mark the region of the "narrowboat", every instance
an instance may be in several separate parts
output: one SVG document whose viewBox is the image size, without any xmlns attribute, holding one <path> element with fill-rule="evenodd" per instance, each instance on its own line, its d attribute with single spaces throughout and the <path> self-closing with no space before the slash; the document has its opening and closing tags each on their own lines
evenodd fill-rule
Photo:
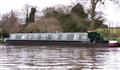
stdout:
<svg viewBox="0 0 120 70">
<path fill-rule="evenodd" d="M 99 46 L 104 47 L 104 46 L 108 46 L 109 44 L 109 42 L 104 40 L 100 35 L 99 33 L 93 32 L 88 33 L 84 32 L 78 32 L 80 33 L 75 32 L 77 33 L 14 33 L 9 35 L 9 38 L 6 38 L 5 41 L 6 45 L 29 45 L 27 46 L 32 45 L 45 45 L 43 46 L 51 45 L 56 46 L 54 45 L 61 46 L 79 46 L 84 47 L 88 46 L 86 47 L 93 46 L 97 46 L 95 47 Z"/>
</svg>

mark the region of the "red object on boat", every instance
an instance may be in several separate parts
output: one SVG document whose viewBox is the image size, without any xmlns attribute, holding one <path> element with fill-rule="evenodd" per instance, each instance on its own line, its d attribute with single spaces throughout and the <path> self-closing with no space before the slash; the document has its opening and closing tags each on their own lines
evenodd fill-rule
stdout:
<svg viewBox="0 0 120 70">
<path fill-rule="evenodd" d="M 109 41 L 109 47 L 120 47 L 120 43 L 119 43 L 116 41 Z"/>
<path fill-rule="evenodd" d="M 109 47 L 120 47 L 120 44 L 118 43 L 109 43 Z"/>
</svg>

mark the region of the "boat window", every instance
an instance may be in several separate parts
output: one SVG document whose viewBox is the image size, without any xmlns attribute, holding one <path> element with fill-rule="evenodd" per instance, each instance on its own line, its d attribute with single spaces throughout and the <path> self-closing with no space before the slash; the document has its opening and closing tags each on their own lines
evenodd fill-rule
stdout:
<svg viewBox="0 0 120 70">
<path fill-rule="evenodd" d="M 51 40 L 52 39 L 52 35 L 48 35 L 46 38 L 47 40 Z"/>
<path fill-rule="evenodd" d="M 34 40 L 38 39 L 38 35 L 36 34 L 32 36 L 34 37 L 31 39 L 35 39 Z"/>
<path fill-rule="evenodd" d="M 62 34 L 59 34 L 58 36 L 58 40 L 62 40 Z"/>
<path fill-rule="evenodd" d="M 67 34 L 63 34 L 62 36 L 62 40 L 66 40 L 67 36 Z"/>
<path fill-rule="evenodd" d="M 39 34 L 37 39 L 41 39 L 41 34 L 40 36 Z"/>
<path fill-rule="evenodd" d="M 85 40 L 89 41 L 88 35 L 86 33 L 83 38 Z"/>
<path fill-rule="evenodd" d="M 74 36 L 74 34 L 67 34 L 67 38 L 65 39 L 69 40 L 73 40 Z"/>
<path fill-rule="evenodd" d="M 16 35 L 16 38 L 14 39 L 21 39 L 21 35 Z"/>
<path fill-rule="evenodd" d="M 83 39 L 87 39 L 87 36 L 83 36 Z"/>
<path fill-rule="evenodd" d="M 29 39 L 29 35 L 28 34 L 26 38 Z"/>
<path fill-rule="evenodd" d="M 83 35 L 81 34 L 79 34 L 79 40 L 82 40 Z"/>
<path fill-rule="evenodd" d="M 34 39 L 34 36 L 32 35 L 27 35 L 27 39 Z"/>
<path fill-rule="evenodd" d="M 41 34 L 41 40 L 45 40 L 46 38 L 45 34 Z"/>
<path fill-rule="evenodd" d="M 88 40 L 87 35 L 88 34 L 83 33 L 85 34 L 80 34 L 79 36 L 79 40 L 83 41 L 87 41 Z"/>
<path fill-rule="evenodd" d="M 79 40 L 79 34 L 74 34 L 74 40 Z"/>
<path fill-rule="evenodd" d="M 52 34 L 52 40 L 57 40 L 58 38 L 58 34 Z"/>
<path fill-rule="evenodd" d="M 10 39 L 15 39 L 15 35 L 14 34 L 10 34 Z"/>
</svg>

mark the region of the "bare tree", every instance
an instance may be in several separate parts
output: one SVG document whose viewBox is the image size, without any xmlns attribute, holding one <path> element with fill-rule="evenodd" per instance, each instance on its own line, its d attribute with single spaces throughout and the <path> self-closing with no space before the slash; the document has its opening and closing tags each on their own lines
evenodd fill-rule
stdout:
<svg viewBox="0 0 120 70">
<path fill-rule="evenodd" d="M 61 27 L 60 23 L 56 18 L 52 17 L 43 17 L 39 18 L 35 23 L 28 24 L 26 28 L 24 28 L 26 29 L 22 31 L 24 32 L 62 32 L 63 30 L 62 29 L 62 25 Z"/>
<path fill-rule="evenodd" d="M 3 31 L 9 33 L 18 32 L 20 30 L 20 26 L 18 18 L 14 11 L 12 11 L 8 14 L 3 15 L 1 21 L 3 25 L 2 24 L 3 30 Z"/>
<path fill-rule="evenodd" d="M 96 12 L 95 10 L 98 2 L 101 2 L 103 0 L 91 0 L 91 14 L 90 12 L 91 16 L 91 29 L 94 29 L 95 24 L 95 20 Z"/>
<path fill-rule="evenodd" d="M 95 21 L 96 17 L 95 19 L 97 13 L 96 10 L 98 4 L 103 5 L 108 2 L 105 2 L 105 0 L 76 0 L 76 2 L 79 2 L 83 4 L 83 5 L 88 7 L 89 8 L 89 12 L 91 17 L 90 16 L 91 20 L 91 25 L 90 29 L 94 29 L 95 25 Z M 109 0 L 112 2 L 118 5 L 119 8 L 120 6 L 120 0 Z M 74 2 L 74 4 L 75 4 L 75 3 Z"/>
<path fill-rule="evenodd" d="M 95 27 L 94 28 L 95 24 L 95 20 L 96 12 L 97 4 L 99 3 L 103 4 L 104 0 L 76 0 L 76 2 L 80 2 L 81 3 L 85 6 L 89 8 L 88 13 L 89 11 L 91 22 L 91 24 L 90 29 L 94 29 Z"/>
<path fill-rule="evenodd" d="M 25 15 L 26 15 L 25 19 L 25 23 L 28 24 L 28 16 L 29 18 L 28 14 L 29 16 L 29 11 L 30 5 L 29 4 L 25 4 L 24 7 L 24 9 L 23 10 Z"/>
<path fill-rule="evenodd" d="M 22 11 L 23 13 L 24 16 L 25 14 L 25 23 L 28 24 L 29 22 L 28 23 L 29 19 L 29 14 L 31 6 L 29 4 L 25 4 L 23 7 Z"/>
<path fill-rule="evenodd" d="M 35 11 L 35 13 L 38 12 L 36 9 L 37 8 L 36 6 L 32 6 L 32 5 L 26 4 L 23 6 L 22 13 L 23 15 L 25 15 L 24 21 L 25 20 L 26 26 L 29 22 L 30 21 L 30 17 L 31 17 L 31 12 L 33 13 L 32 16 L 34 16 L 35 17 L 35 14 L 33 12 Z M 34 14 L 34 15 L 33 15 Z"/>
</svg>

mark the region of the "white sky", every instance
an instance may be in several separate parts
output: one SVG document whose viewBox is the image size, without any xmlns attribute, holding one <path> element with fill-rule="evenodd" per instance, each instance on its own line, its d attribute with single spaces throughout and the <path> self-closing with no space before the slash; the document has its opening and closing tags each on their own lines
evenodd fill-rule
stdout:
<svg viewBox="0 0 120 70">
<path fill-rule="evenodd" d="M 116 27 L 116 26 L 120 27 L 120 8 L 118 8 L 118 5 L 114 5 L 112 2 L 108 1 L 107 0 L 106 6 L 103 11 L 104 15 L 105 13 L 105 17 L 107 20 L 106 22 L 109 26 L 113 27 L 111 26 Z"/>
<path fill-rule="evenodd" d="M 22 9 L 25 4 L 28 4 L 39 7 L 39 9 L 42 9 L 46 7 L 53 6 L 59 4 L 68 5 L 69 4 L 70 5 L 71 4 L 71 0 L 0 0 L 0 13 L 2 13 L 10 11 L 12 9 L 20 9 L 18 10 Z"/>
<path fill-rule="evenodd" d="M 25 4 L 29 4 L 35 6 L 36 6 L 41 10 L 45 8 L 45 7 L 54 6 L 58 4 L 69 5 L 71 4 L 71 0 L 5 0 L 0 0 L 0 14 L 6 13 L 13 9 L 14 11 L 14 9 L 17 10 L 21 10 Z M 114 4 L 107 0 L 106 0 L 107 4 L 106 2 L 106 6 L 103 11 L 105 15 L 105 17 L 107 20 L 105 23 L 111 26 L 120 26 L 120 19 L 119 21 L 120 15 L 120 8 L 117 8 Z M 76 1 L 74 0 L 72 0 L 72 1 Z"/>
</svg>

